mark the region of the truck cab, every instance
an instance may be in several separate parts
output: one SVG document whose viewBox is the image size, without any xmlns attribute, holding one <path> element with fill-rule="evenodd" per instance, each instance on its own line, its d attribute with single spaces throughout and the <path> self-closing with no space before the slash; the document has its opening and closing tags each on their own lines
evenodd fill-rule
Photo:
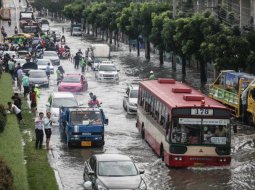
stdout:
<svg viewBox="0 0 255 190">
<path fill-rule="evenodd" d="M 251 84 L 253 85 L 250 85 L 248 90 L 247 105 L 246 118 L 248 125 L 253 125 L 254 127 L 255 121 L 255 84 Z"/>
<path fill-rule="evenodd" d="M 244 122 L 249 125 L 255 125 L 255 94 L 254 90 L 255 86 L 255 77 L 247 73 L 240 72 L 236 72 L 232 70 L 226 70 L 222 71 L 214 83 L 210 85 L 209 90 L 209 97 L 210 97 L 222 103 L 227 106 L 231 109 L 232 113 L 236 118 L 240 119 Z"/>
<path fill-rule="evenodd" d="M 116 67 L 114 63 L 110 62 L 106 62 L 108 63 L 103 63 L 99 64 L 98 68 L 94 69 L 96 70 L 95 77 L 97 81 L 104 82 L 118 82 L 119 80 L 119 71 Z"/>
<path fill-rule="evenodd" d="M 98 108 L 78 107 L 60 107 L 60 130 L 63 135 L 66 139 L 68 147 L 76 145 L 77 146 L 86 147 L 90 147 L 94 146 L 101 147 L 104 145 L 104 126 L 108 124 L 108 120 L 105 116 L 103 110 Z"/>
</svg>

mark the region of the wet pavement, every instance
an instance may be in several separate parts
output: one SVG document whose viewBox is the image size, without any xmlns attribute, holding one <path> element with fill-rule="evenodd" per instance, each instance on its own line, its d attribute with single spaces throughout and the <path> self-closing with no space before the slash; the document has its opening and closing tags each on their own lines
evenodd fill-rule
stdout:
<svg viewBox="0 0 255 190">
<path fill-rule="evenodd" d="M 171 72 L 171 64 L 167 61 L 163 67 L 158 67 L 158 57 L 153 55 L 150 63 L 144 60 L 143 51 L 140 58 L 136 56 L 136 51 L 129 53 L 126 45 L 121 44 L 120 47 L 111 52 L 112 59 L 120 70 L 120 80 L 119 84 L 101 83 L 95 81 L 94 71 L 90 71 L 85 74 L 88 81 L 88 91 L 80 94 L 76 94 L 80 103 L 86 104 L 89 97 L 88 93 L 92 92 L 97 95 L 103 106 L 105 113 L 109 119 L 109 124 L 105 129 L 105 145 L 103 149 L 68 149 L 65 143 L 61 141 L 58 129 L 58 127 L 54 127 L 53 136 L 51 143 L 53 148 L 52 152 L 49 156 L 53 167 L 57 170 L 60 177 L 63 189 L 83 189 L 83 181 L 82 177 L 84 161 L 93 153 L 103 151 L 109 153 L 123 153 L 128 155 L 134 159 L 138 167 L 145 170 L 144 178 L 148 185 L 148 189 L 154 190 L 183 189 L 243 189 L 255 189 L 255 183 L 254 179 L 255 164 L 254 159 L 255 155 L 253 138 L 255 138 L 254 131 L 250 130 L 249 135 L 242 133 L 233 136 L 232 141 L 232 162 L 230 167 L 210 168 L 176 169 L 169 169 L 155 154 L 145 141 L 143 141 L 135 126 L 136 121 L 136 117 L 127 115 L 122 106 L 122 102 L 126 85 L 138 77 L 128 76 L 125 74 L 132 69 L 136 70 L 139 76 L 146 77 L 150 70 L 154 70 L 156 76 L 176 78 L 181 81 L 183 76 L 179 75 L 181 67 L 177 66 L 177 74 Z M 80 37 L 72 37 L 67 33 L 65 33 L 68 46 L 69 44 L 73 55 L 80 47 L 84 52 L 91 43 L 100 42 L 90 37 L 83 39 Z M 187 69 L 186 81 L 191 85 L 199 89 L 200 87 L 199 71 Z M 75 70 L 73 64 L 69 61 L 65 60 L 61 60 L 61 64 L 67 72 L 76 73 L 80 73 L 80 70 Z M 44 107 L 47 96 L 49 92 L 56 89 L 56 81 L 53 79 L 49 90 L 46 90 L 40 101 L 40 107 Z M 61 30 L 62 25 L 54 25 L 54 22 L 51 28 L 57 28 Z M 212 82 L 212 77 L 208 79 Z"/>
<path fill-rule="evenodd" d="M 109 119 L 109 125 L 105 127 L 105 146 L 102 148 L 92 148 L 88 149 L 80 148 L 68 148 L 65 142 L 61 139 L 58 126 L 53 126 L 53 134 L 50 142 L 52 149 L 48 155 L 50 164 L 54 169 L 59 185 L 59 189 L 69 190 L 73 189 L 77 190 L 84 189 L 83 184 L 83 162 L 96 152 L 119 153 L 126 154 L 133 158 L 138 167 L 145 170 L 144 178 L 150 190 L 165 190 L 174 189 L 179 190 L 187 189 L 202 190 L 217 189 L 221 190 L 236 189 L 255 189 L 255 167 L 254 130 L 242 130 L 232 138 L 232 162 L 229 167 L 207 168 L 177 169 L 170 169 L 159 159 L 146 142 L 142 139 L 135 126 L 136 121 L 136 117 L 127 115 L 122 106 L 122 102 L 127 84 L 137 77 L 131 76 L 127 76 L 125 73 L 130 71 L 131 68 L 136 70 L 139 74 L 139 76 L 146 77 L 150 70 L 154 70 L 156 76 L 176 78 L 178 80 L 183 80 L 180 74 L 181 67 L 178 65 L 176 74 L 171 72 L 171 64 L 167 61 L 163 67 L 159 67 L 158 57 L 153 55 L 152 56 L 151 62 L 147 63 L 144 59 L 144 53 L 142 52 L 140 57 L 137 57 L 135 51 L 129 53 L 126 45 L 120 44 L 120 47 L 111 52 L 112 59 L 120 70 L 120 82 L 116 84 L 96 82 L 94 72 L 90 71 L 85 74 L 88 81 L 88 91 L 83 93 L 77 93 L 76 96 L 81 104 L 87 104 L 89 97 L 88 93 L 92 92 L 97 95 L 98 99 L 102 102 L 102 106 L 106 115 Z M 98 40 L 91 38 L 71 37 L 69 33 L 65 33 L 67 43 L 71 48 L 72 55 L 80 48 L 84 52 L 90 44 Z M 46 111 L 45 103 L 50 93 L 57 90 L 56 80 L 56 76 L 52 75 L 50 79 L 50 85 L 49 89 L 42 89 L 38 109 L 38 111 Z M 199 71 L 195 71 L 191 69 L 187 69 L 186 81 L 194 87 L 200 89 Z M 67 60 L 61 60 L 61 64 L 67 73 L 80 73 L 80 70 L 75 70 L 73 63 Z M 60 29 L 64 25 L 52 22 L 51 29 Z M 70 25 L 65 24 L 66 27 Z M 212 80 L 210 77 L 208 81 Z"/>
</svg>

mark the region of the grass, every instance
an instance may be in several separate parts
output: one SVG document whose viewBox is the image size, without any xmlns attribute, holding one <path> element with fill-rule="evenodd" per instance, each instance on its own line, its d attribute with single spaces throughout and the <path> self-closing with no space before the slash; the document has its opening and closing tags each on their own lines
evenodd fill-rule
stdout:
<svg viewBox="0 0 255 190">
<path fill-rule="evenodd" d="M 40 149 L 42 150 L 35 149 L 35 140 L 34 125 L 34 121 L 33 117 L 31 113 L 29 113 L 30 110 L 25 100 L 23 98 L 22 100 L 23 104 L 22 105 L 22 114 L 25 125 L 22 125 L 21 129 L 23 132 L 23 138 L 25 142 L 24 152 L 25 152 L 27 162 L 28 178 L 28 182 L 31 190 L 35 189 L 38 190 L 57 190 L 58 188 L 54 173 L 48 162 L 47 151 L 46 149 Z"/>
<path fill-rule="evenodd" d="M 12 114 L 8 115 L 8 119 L 7 124 L 3 133 L 0 133 L 0 156 L 5 160 L 7 164 L 10 168 L 14 178 L 14 189 L 22 190 L 26 190 L 30 188 L 29 187 L 27 179 L 27 173 L 26 166 L 24 160 L 24 156 L 22 147 L 22 143 L 21 139 L 22 139 L 20 131 L 19 126 L 17 123 L 16 116 Z M 7 102 L 11 100 L 11 96 L 13 95 L 11 80 L 11 78 L 9 74 L 3 74 L 1 79 L 0 80 L 0 104 L 7 106 Z"/>
<path fill-rule="evenodd" d="M 16 115 L 8 115 L 8 121 L 5 129 L 3 133 L 0 133 L 0 156 L 4 158 L 11 170 L 13 174 L 14 178 L 14 188 L 18 190 L 57 190 L 58 188 L 53 169 L 51 168 L 48 162 L 47 153 L 46 149 L 38 150 L 34 148 L 35 146 L 34 120 L 26 101 L 22 98 L 22 112 L 23 120 L 25 124 L 17 125 Z M 11 79 L 10 74 L 3 74 L 0 80 L 0 104 L 3 104 L 7 106 L 7 102 L 10 101 L 13 94 Z M 22 138 L 24 143 L 24 150 L 22 147 Z"/>
</svg>

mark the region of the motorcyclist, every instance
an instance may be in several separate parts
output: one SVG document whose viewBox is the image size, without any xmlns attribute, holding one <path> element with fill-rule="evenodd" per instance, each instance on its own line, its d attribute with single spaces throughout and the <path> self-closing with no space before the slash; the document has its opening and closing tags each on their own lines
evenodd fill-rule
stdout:
<svg viewBox="0 0 255 190">
<path fill-rule="evenodd" d="M 57 79 L 57 85 L 62 81 L 63 77 L 64 71 L 62 67 L 63 66 L 59 66 L 57 70 L 56 69 Z"/>
<path fill-rule="evenodd" d="M 149 81 L 150 80 L 155 80 L 156 78 L 153 71 L 150 71 Z"/>
<path fill-rule="evenodd" d="M 14 31 L 15 34 L 18 34 L 18 30 L 17 26 L 15 26 Z"/>
<path fill-rule="evenodd" d="M 91 99 L 88 103 L 89 107 L 100 107 L 100 104 L 98 100 L 97 99 L 96 95 L 93 95 L 92 101 Z"/>
<path fill-rule="evenodd" d="M 2 32 L 2 35 L 5 30 L 3 26 L 1 28 L 1 34 Z"/>
</svg>

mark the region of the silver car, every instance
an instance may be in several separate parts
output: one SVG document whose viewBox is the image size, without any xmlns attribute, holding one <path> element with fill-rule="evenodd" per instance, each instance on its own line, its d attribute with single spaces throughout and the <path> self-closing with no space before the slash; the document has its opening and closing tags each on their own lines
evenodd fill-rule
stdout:
<svg viewBox="0 0 255 190">
<path fill-rule="evenodd" d="M 44 51 L 43 58 L 44 59 L 49 59 L 53 65 L 60 65 L 60 60 L 58 55 L 56 51 Z"/>
<path fill-rule="evenodd" d="M 144 171 L 139 171 L 131 158 L 125 155 L 119 154 L 93 154 L 90 159 L 85 162 L 84 172 L 83 177 L 85 182 L 84 185 L 87 190 L 93 190 L 91 189 L 98 190 L 125 189 L 132 190 L 147 190 L 147 186 L 143 178 L 139 175 L 144 173 Z"/>
<path fill-rule="evenodd" d="M 29 73 L 29 81 L 30 85 L 36 85 L 36 84 L 40 87 L 47 87 L 48 89 L 49 85 L 49 81 L 45 71 L 41 70 L 30 70 Z"/>
<path fill-rule="evenodd" d="M 46 70 L 48 63 L 50 63 L 50 68 L 51 74 L 54 74 L 54 68 L 50 60 L 48 59 L 37 59 L 36 62 L 37 66 L 38 64 L 38 69 L 41 70 L 47 71 Z"/>
</svg>

